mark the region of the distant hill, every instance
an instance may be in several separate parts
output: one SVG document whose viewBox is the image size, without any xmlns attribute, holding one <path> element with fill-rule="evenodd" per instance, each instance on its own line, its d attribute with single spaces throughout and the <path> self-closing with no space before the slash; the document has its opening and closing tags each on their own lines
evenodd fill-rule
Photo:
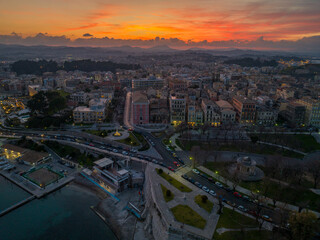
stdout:
<svg viewBox="0 0 320 240">
<path fill-rule="evenodd" d="M 193 48 L 182 50 L 172 48 L 166 45 L 160 45 L 149 48 L 133 47 L 128 45 L 116 47 L 109 47 L 105 48 L 99 47 L 80 47 L 58 46 L 46 46 L 42 45 L 36 46 L 10 45 L 0 44 L 0 60 L 12 61 L 30 59 L 54 59 L 75 60 L 82 59 L 105 60 L 115 59 L 118 60 L 122 58 L 124 59 L 129 55 L 139 56 L 161 54 L 172 54 L 188 52 L 189 53 L 203 53 L 210 54 L 214 56 L 241 57 L 268 56 L 300 56 L 298 54 L 276 51 L 262 51 L 230 48 L 220 49 L 215 49 Z"/>
</svg>

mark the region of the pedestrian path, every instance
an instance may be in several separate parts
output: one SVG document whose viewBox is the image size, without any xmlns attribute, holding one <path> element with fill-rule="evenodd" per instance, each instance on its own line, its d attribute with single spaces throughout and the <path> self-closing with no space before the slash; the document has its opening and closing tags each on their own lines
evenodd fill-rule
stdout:
<svg viewBox="0 0 320 240">
<path fill-rule="evenodd" d="M 258 141 L 258 143 L 264 144 L 267 145 L 274 146 L 285 149 L 291 151 L 304 155 L 306 155 L 308 154 L 301 151 L 299 151 L 295 149 L 280 145 L 267 142 Z"/>
<path fill-rule="evenodd" d="M 180 148 L 176 143 L 176 139 L 178 138 L 180 134 L 176 133 L 173 135 L 172 135 L 170 139 L 171 143 L 172 146 L 176 148 L 174 149 L 177 151 L 182 151 L 184 150 Z"/>
<path fill-rule="evenodd" d="M 194 202 L 194 197 L 200 194 L 205 194 L 201 189 L 197 188 L 193 185 L 182 178 L 178 174 L 167 172 L 167 169 L 162 169 L 171 176 L 175 178 L 193 190 L 192 192 L 182 192 L 169 183 L 169 182 L 157 174 L 156 170 L 153 168 L 152 173 L 153 178 L 152 183 L 153 187 L 156 197 L 158 205 L 162 210 L 162 214 L 164 214 L 167 221 L 175 228 L 179 229 L 183 228 L 192 233 L 211 239 L 212 237 L 219 219 L 217 212 L 219 208 L 218 204 L 218 200 L 208 195 L 209 200 L 214 203 L 211 213 L 209 213 Z M 203 218 L 207 221 L 205 228 L 201 229 L 188 225 L 176 221 L 170 209 L 180 204 L 187 205 L 199 214 Z M 171 191 L 174 195 L 174 199 L 168 202 L 165 202 L 160 184 L 161 184 Z"/>
</svg>

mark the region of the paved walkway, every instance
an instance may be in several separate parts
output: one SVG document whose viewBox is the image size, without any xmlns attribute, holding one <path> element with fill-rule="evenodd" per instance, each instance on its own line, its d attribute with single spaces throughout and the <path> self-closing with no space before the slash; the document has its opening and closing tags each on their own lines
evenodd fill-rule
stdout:
<svg viewBox="0 0 320 240">
<path fill-rule="evenodd" d="M 176 143 L 176 139 L 178 138 L 180 134 L 178 133 L 174 133 L 176 134 L 172 135 L 170 139 L 171 143 L 172 146 L 176 148 L 174 149 L 177 151 L 183 151 Z"/>
<path fill-rule="evenodd" d="M 165 219 L 175 228 L 179 229 L 183 228 L 190 232 L 206 238 L 211 239 L 214 233 L 216 225 L 218 222 L 220 215 L 216 214 L 219 208 L 218 204 L 218 200 L 209 195 L 207 195 L 210 201 L 214 203 L 211 213 L 209 213 L 205 210 L 201 208 L 196 204 L 194 200 L 195 196 L 201 194 L 205 194 L 205 192 L 186 181 L 183 181 L 184 179 L 180 177 L 180 174 L 169 172 L 165 169 L 162 169 L 171 176 L 175 178 L 192 189 L 193 191 L 188 193 L 182 192 L 176 188 L 163 178 L 157 174 L 155 168 L 150 167 L 152 168 L 152 173 L 151 175 L 155 177 L 152 180 L 152 186 L 155 192 L 157 200 L 158 206 L 162 209 L 162 213 L 165 215 Z M 206 225 L 204 229 L 200 229 L 189 225 L 183 224 L 175 220 L 174 216 L 171 211 L 170 208 L 180 205 L 178 204 L 187 205 L 197 212 L 201 216 L 207 221 Z M 168 189 L 174 194 L 174 199 L 168 202 L 165 202 L 160 184 L 164 185 Z M 182 172 L 184 172 L 182 168 Z"/>
<path fill-rule="evenodd" d="M 259 228 L 250 228 L 236 229 L 224 228 L 220 228 L 215 231 L 220 235 L 225 232 L 234 231 L 242 231 L 240 230 L 248 231 L 259 230 Z"/>
<path fill-rule="evenodd" d="M 210 170 L 202 166 L 201 165 L 198 169 L 210 176 L 211 176 L 228 186 L 232 188 L 232 182 L 226 179 Z M 275 205 L 278 207 L 283 207 L 288 210 L 294 211 L 298 211 L 299 209 L 299 207 L 289 204 L 284 203 L 279 201 L 277 201 Z M 251 191 L 240 186 L 236 186 L 236 191 L 240 192 L 251 197 L 252 193 Z M 273 205 L 273 200 L 269 198 L 266 197 L 264 198 L 266 203 Z M 311 210 L 307 210 L 313 212 L 316 216 L 320 217 L 320 213 Z"/>
<path fill-rule="evenodd" d="M 280 145 L 267 142 L 258 141 L 258 143 L 267 145 L 274 146 L 288 150 L 304 155 L 306 155 L 308 154 L 301 151 L 299 151 L 295 149 Z"/>
</svg>

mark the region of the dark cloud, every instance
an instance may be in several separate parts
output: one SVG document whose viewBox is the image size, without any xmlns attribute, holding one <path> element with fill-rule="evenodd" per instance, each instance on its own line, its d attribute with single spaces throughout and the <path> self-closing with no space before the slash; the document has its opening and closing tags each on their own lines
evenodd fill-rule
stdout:
<svg viewBox="0 0 320 240">
<path fill-rule="evenodd" d="M 119 39 L 104 37 L 100 38 L 94 37 L 88 33 L 84 34 L 83 37 L 72 40 L 64 35 L 60 36 L 52 36 L 41 33 L 34 36 L 25 37 L 25 38 L 18 34 L 13 33 L 10 35 L 0 35 L 0 43 L 5 44 L 36 45 L 67 46 L 81 46 L 104 47 L 111 47 L 127 45 L 141 47 L 151 47 L 159 45 L 166 45 L 171 47 L 182 48 L 239 48 L 253 49 L 274 50 L 280 50 L 287 51 L 320 53 L 320 36 L 305 37 L 296 41 L 286 40 L 282 40 L 276 41 L 266 40 L 262 37 L 260 37 L 255 40 L 237 40 L 215 41 L 194 41 L 192 40 L 184 41 L 178 38 L 166 38 L 158 37 L 154 39 L 145 40 L 137 39 Z"/>
<path fill-rule="evenodd" d="M 83 37 L 92 37 L 93 35 L 89 33 L 85 33 L 84 35 L 83 33 Z"/>
</svg>

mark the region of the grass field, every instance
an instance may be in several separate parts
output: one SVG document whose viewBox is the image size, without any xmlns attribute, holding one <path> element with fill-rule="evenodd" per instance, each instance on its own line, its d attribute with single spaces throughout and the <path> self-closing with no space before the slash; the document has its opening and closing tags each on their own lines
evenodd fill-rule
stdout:
<svg viewBox="0 0 320 240">
<path fill-rule="evenodd" d="M 165 201 L 168 202 L 174 199 L 174 193 L 173 195 L 172 191 L 170 196 L 167 196 L 167 191 L 168 189 L 164 186 L 161 184 L 161 187 Z"/>
<path fill-rule="evenodd" d="M 201 195 L 197 195 L 196 197 L 195 195 L 195 201 L 200 207 L 204 209 L 208 212 L 211 213 L 212 209 L 214 204 L 209 200 L 208 200 L 204 203 L 202 200 Z"/>
<path fill-rule="evenodd" d="M 240 182 L 240 186 L 255 192 L 258 190 L 261 194 L 273 199 L 295 205 L 304 204 L 302 203 L 308 202 L 309 208 L 316 211 L 320 211 L 320 196 L 314 193 L 307 188 L 299 187 L 295 188 L 288 186 L 284 186 L 272 181 L 268 180 L 262 180 L 264 181 L 252 182 Z"/>
<path fill-rule="evenodd" d="M 259 226 L 255 219 L 250 218 L 232 210 L 232 209 L 227 208 L 223 208 L 223 212 L 220 217 L 217 225 L 216 229 L 221 228 L 228 228 L 237 229 L 243 227 L 257 227 Z"/>
<path fill-rule="evenodd" d="M 191 192 L 192 190 L 177 180 L 171 177 L 171 176 L 164 172 L 160 173 L 159 174 L 159 169 L 157 169 L 157 173 L 163 178 L 169 182 L 169 183 L 178 189 L 182 192 Z"/>
<path fill-rule="evenodd" d="M 320 145 L 315 139 L 312 135 L 302 134 L 251 134 L 258 137 L 260 141 L 268 142 L 285 146 L 304 152 L 309 152 L 317 150 L 320 150 Z"/>
<path fill-rule="evenodd" d="M 134 135 L 130 132 L 129 135 L 130 136 L 126 138 L 121 140 L 115 140 L 118 142 L 126 144 L 132 146 L 139 146 L 140 144 L 140 143 Z"/>
<path fill-rule="evenodd" d="M 235 144 L 236 143 L 222 144 L 212 143 L 195 141 L 191 141 L 179 140 L 177 138 L 176 143 L 180 148 L 189 151 L 191 150 L 193 146 L 200 146 L 200 148 L 204 150 L 221 151 L 222 151 L 245 152 L 259 154 L 270 155 L 281 155 L 287 157 L 298 158 L 300 159 L 304 157 L 304 155 L 277 147 L 263 144 L 252 144 L 251 142 L 247 142 Z"/>
<path fill-rule="evenodd" d="M 172 212 L 176 220 L 182 223 L 192 226 L 202 229 L 204 229 L 206 224 L 206 220 L 201 217 L 198 213 L 193 210 L 193 209 L 186 205 L 178 205 L 170 209 Z"/>
</svg>

